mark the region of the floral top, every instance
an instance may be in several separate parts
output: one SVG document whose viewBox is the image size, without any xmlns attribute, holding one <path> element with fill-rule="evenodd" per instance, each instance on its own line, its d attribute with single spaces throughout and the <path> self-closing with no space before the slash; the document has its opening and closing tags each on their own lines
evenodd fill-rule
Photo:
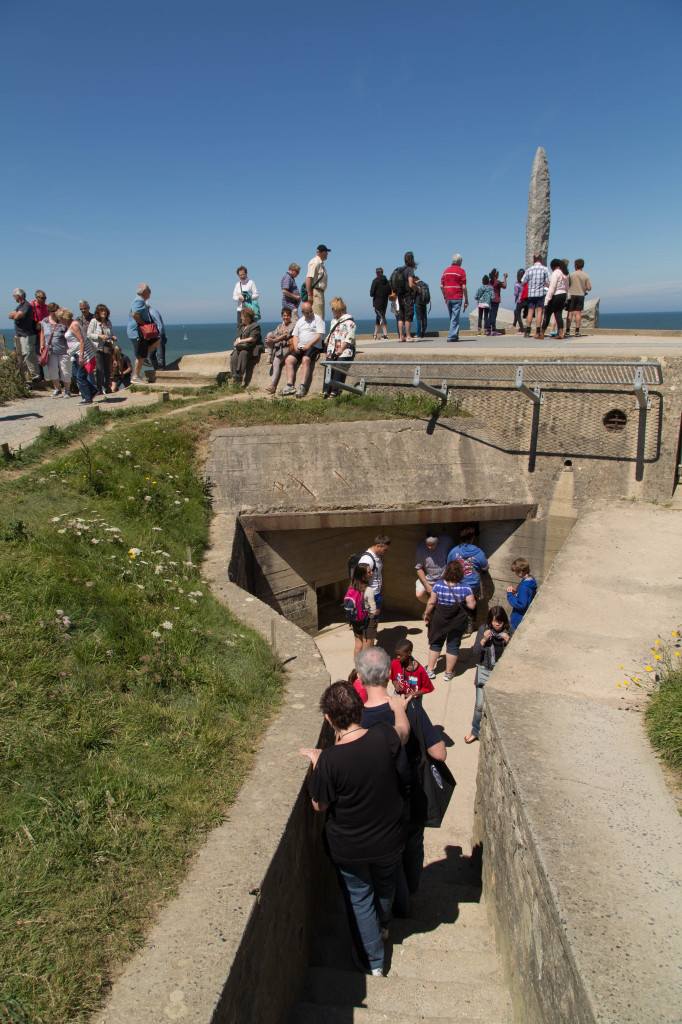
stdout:
<svg viewBox="0 0 682 1024">
<path fill-rule="evenodd" d="M 474 298 L 482 307 L 488 307 L 493 300 L 494 293 L 493 288 L 489 285 L 481 285 L 475 294 Z"/>
<path fill-rule="evenodd" d="M 355 354 L 356 323 L 350 314 L 344 314 L 340 317 L 332 320 L 328 340 L 326 353 L 328 358 L 337 359 L 353 359 Z"/>
</svg>

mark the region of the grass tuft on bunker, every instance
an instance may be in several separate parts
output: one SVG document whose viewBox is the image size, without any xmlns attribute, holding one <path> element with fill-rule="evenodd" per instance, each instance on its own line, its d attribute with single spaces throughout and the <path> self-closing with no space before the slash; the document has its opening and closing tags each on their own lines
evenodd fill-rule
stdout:
<svg viewBox="0 0 682 1024">
<path fill-rule="evenodd" d="M 2 572 L 0 576 L 0 873 L 0 1021 L 68 1022 L 83 1020 L 98 1003 L 115 970 L 141 942 L 157 908 L 173 894 L 205 831 L 220 822 L 250 765 L 258 738 L 281 701 L 282 675 L 267 644 L 211 597 L 198 569 L 207 537 L 211 501 L 195 465 L 196 432 L 175 419 L 120 427 L 24 477 L 3 480 Z"/>
</svg>

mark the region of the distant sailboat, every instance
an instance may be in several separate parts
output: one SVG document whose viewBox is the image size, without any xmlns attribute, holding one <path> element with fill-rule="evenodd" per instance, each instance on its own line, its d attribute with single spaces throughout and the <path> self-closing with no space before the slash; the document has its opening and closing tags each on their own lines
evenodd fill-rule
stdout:
<svg viewBox="0 0 682 1024">
<path fill-rule="evenodd" d="M 189 340 L 187 334 L 185 333 L 183 338 L 183 342 L 185 342 Z"/>
</svg>

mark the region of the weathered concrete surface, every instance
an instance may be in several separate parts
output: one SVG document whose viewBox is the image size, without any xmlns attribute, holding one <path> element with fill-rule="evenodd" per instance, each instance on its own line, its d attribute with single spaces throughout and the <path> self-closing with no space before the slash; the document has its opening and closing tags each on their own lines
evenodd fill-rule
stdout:
<svg viewBox="0 0 682 1024">
<path fill-rule="evenodd" d="M 224 825 L 212 832 L 191 867 L 176 899 L 162 912 L 143 949 L 132 960 L 114 986 L 105 1008 L 94 1019 L 97 1024 L 167 1024 L 168 1020 L 180 1020 L 185 1024 L 235 1024 L 277 1024 L 292 1004 L 306 968 L 311 931 L 320 906 L 330 888 L 329 869 L 316 840 L 320 826 L 302 787 L 307 766 L 297 751 L 301 744 L 314 743 L 320 732 L 319 695 L 330 680 L 313 640 L 225 578 L 231 547 L 228 524 L 224 524 L 206 565 L 215 594 L 270 641 L 274 621 L 276 653 L 287 664 L 289 680 L 283 708 L 266 732 L 253 769 L 230 810 Z"/>
<path fill-rule="evenodd" d="M 291 1017 L 291 1024 L 350 1024 L 351 1020 L 408 1024 L 427 1021 L 465 1021 L 471 1024 L 511 1024 L 511 1004 L 481 893 L 477 852 L 472 846 L 473 816 L 479 744 L 465 745 L 461 738 L 469 731 L 474 703 L 474 667 L 470 655 L 473 637 L 464 641 L 454 682 L 444 683 L 442 658 L 433 693 L 424 697 L 424 707 L 433 722 L 443 729 L 447 747 L 447 762 L 458 783 L 441 829 L 425 829 L 425 866 L 411 921 L 394 920 L 391 929 L 388 976 L 380 985 L 358 974 L 351 961 L 349 932 L 344 913 L 338 905 L 327 915 L 313 944 L 310 968 L 299 1001 Z M 331 623 L 315 638 L 332 679 L 346 678 L 352 666 L 353 639 L 347 625 Z M 416 658 L 425 664 L 429 647 L 422 618 L 384 617 L 377 639 L 392 655 L 395 643 L 406 635 L 413 641 Z"/>
<path fill-rule="evenodd" d="M 546 153 L 543 147 L 538 147 L 533 162 L 529 191 L 526 236 L 526 267 L 530 267 L 534 261 L 534 254 L 540 254 L 545 262 L 547 261 L 550 226 L 550 180 L 548 164 Z"/>
<path fill-rule="evenodd" d="M 518 1018 L 533 1024 L 573 1024 L 577 1021 L 671 1024 L 682 1019 L 682 993 L 679 965 L 682 961 L 682 822 L 643 730 L 640 690 L 633 695 L 616 686 L 628 672 L 644 678 L 656 635 L 669 636 L 678 625 L 682 589 L 680 513 L 648 506 L 619 505 L 585 515 L 576 525 L 486 690 L 488 702 L 478 778 L 476 835 L 483 845 L 484 887 L 505 959 Z M 653 565 L 656 572 L 639 571 Z"/>
</svg>

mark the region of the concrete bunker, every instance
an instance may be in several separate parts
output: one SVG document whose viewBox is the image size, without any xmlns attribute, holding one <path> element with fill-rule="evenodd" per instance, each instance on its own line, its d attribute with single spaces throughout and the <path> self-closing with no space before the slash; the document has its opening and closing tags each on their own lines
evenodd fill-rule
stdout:
<svg viewBox="0 0 682 1024">
<path fill-rule="evenodd" d="M 271 513 L 241 516 L 244 586 L 255 596 L 312 635 L 329 622 L 343 620 L 341 603 L 348 584 L 347 563 L 351 554 L 367 547 L 379 531 L 390 534 L 392 544 L 384 566 L 384 600 L 386 607 L 411 617 L 419 616 L 424 610 L 414 596 L 414 555 L 416 546 L 428 532 L 449 534 L 456 542 L 465 523 L 477 526 L 479 543 L 490 559 L 491 572 L 483 578 L 482 606 L 501 598 L 512 578 L 508 565 L 520 550 L 527 552 L 533 532 L 528 530 L 538 508 L 530 503 L 486 504 L 474 505 L 427 506 L 318 513 Z M 534 542 L 538 572 L 545 559 Z"/>
</svg>

